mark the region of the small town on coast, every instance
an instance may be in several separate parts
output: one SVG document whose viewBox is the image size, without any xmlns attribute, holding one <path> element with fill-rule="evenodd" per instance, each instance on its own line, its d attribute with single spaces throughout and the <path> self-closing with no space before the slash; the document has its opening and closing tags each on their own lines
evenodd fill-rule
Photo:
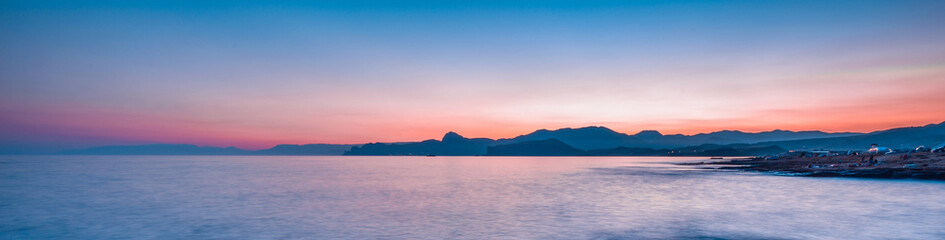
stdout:
<svg viewBox="0 0 945 240">
<path fill-rule="evenodd" d="M 787 175 L 819 177 L 851 177 L 874 178 L 907 179 L 930 179 L 945 180 L 945 144 L 930 148 L 923 146 L 918 146 L 913 149 L 894 149 L 876 144 L 872 144 L 863 151 L 852 150 L 848 151 L 814 150 L 810 151 L 790 151 L 782 154 L 709 162 L 683 163 L 689 165 L 721 166 L 717 169 L 733 169 L 775 173 Z"/>
</svg>

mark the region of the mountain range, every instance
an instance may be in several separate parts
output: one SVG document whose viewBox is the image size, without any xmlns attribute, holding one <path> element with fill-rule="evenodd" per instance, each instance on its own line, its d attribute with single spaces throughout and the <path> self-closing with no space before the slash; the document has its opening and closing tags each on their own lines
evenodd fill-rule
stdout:
<svg viewBox="0 0 945 240">
<path fill-rule="evenodd" d="M 807 150 L 814 149 L 847 150 L 862 150 L 872 144 L 876 144 L 895 149 L 912 149 L 918 146 L 935 147 L 940 147 L 945 145 L 945 122 L 935 124 L 930 124 L 923 126 L 898 128 L 857 135 L 842 137 L 810 139 L 781 141 L 769 141 L 756 143 L 755 146 L 768 145 L 774 145 L 789 149 Z"/>
<path fill-rule="evenodd" d="M 484 155 L 549 155 L 553 156 L 566 155 L 674 155 L 675 149 L 690 146 L 704 146 L 695 152 L 699 154 L 706 150 L 717 150 L 728 144 L 756 144 L 760 142 L 770 141 L 842 137 L 862 135 L 861 133 L 829 133 L 818 131 L 808 131 L 798 132 L 779 130 L 755 133 L 748 133 L 730 130 L 692 135 L 664 135 L 657 131 L 647 130 L 631 135 L 614 131 L 605 127 L 592 126 L 580 128 L 565 128 L 554 130 L 541 129 L 528 134 L 506 139 L 465 138 L 454 132 L 449 132 L 440 140 L 426 140 L 421 142 L 403 143 L 371 143 L 346 151 L 344 155 L 451 155 L 455 156 Z M 627 148 L 647 149 L 651 154 L 641 154 L 646 151 L 625 152 Z M 572 151 L 567 148 L 573 148 L 581 152 Z M 753 145 L 745 147 L 759 148 Z M 540 152 L 541 148 L 548 152 Z M 552 139 L 558 141 L 545 141 Z M 562 146 L 559 142 L 568 147 Z"/>
<path fill-rule="evenodd" d="M 542 130 L 536 131 L 539 135 L 525 135 L 514 138 L 493 140 L 485 138 L 465 138 L 454 132 L 447 133 L 442 140 L 428 140 L 420 142 L 391 144 L 381 143 L 373 143 L 355 147 L 345 153 L 345 155 L 403 155 L 488 156 L 745 156 L 774 154 L 787 151 L 777 146 L 759 146 L 755 144 L 731 144 L 727 145 L 709 144 L 702 144 L 695 146 L 668 148 L 652 148 L 648 146 L 679 146 L 667 144 L 660 145 L 635 139 L 630 135 L 618 133 L 604 127 L 588 127 L 576 129 Z M 619 142 L 621 140 L 631 140 L 635 142 L 626 141 Z"/>
<path fill-rule="evenodd" d="M 264 150 L 247 150 L 235 148 L 205 147 L 183 144 L 162 144 L 127 146 L 108 146 L 60 152 L 64 154 L 138 155 L 419 155 L 474 156 L 480 155 L 507 156 L 527 155 L 540 156 L 732 156 L 761 155 L 794 150 L 828 149 L 833 150 L 863 150 L 873 143 L 893 148 L 905 149 L 923 145 L 931 147 L 945 143 L 945 122 L 923 126 L 891 129 L 866 133 L 830 133 L 819 131 L 792 131 L 778 130 L 754 133 L 729 130 L 691 135 L 665 135 L 657 131 L 645 130 L 632 135 L 618 132 L 605 127 L 596 126 L 551 130 L 543 129 L 512 138 L 495 139 L 483 138 L 466 138 L 455 132 L 448 132 L 439 140 L 433 139 L 416 142 L 351 144 L 345 145 L 332 144 L 280 145 Z"/>
</svg>

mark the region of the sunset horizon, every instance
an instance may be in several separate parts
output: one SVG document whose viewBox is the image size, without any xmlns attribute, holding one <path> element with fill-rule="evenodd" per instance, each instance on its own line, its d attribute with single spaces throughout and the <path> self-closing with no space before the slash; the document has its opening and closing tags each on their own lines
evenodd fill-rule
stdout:
<svg viewBox="0 0 945 240">
<path fill-rule="evenodd" d="M 395 143 L 416 142 L 433 139 L 438 141 L 446 133 L 453 132 L 469 138 L 508 139 L 528 134 L 536 131 L 543 130 L 576 129 L 592 127 L 601 127 L 609 129 L 619 133 L 633 135 L 643 131 L 656 131 L 664 135 L 681 135 L 690 136 L 698 134 L 704 134 L 727 131 L 735 131 L 747 133 L 755 133 L 779 131 L 804 132 L 805 131 L 818 131 L 828 133 L 867 133 L 899 128 L 917 127 L 945 123 L 945 121 L 940 122 L 932 122 L 923 124 L 907 125 L 859 131 L 834 131 L 818 129 L 803 129 L 797 130 L 793 129 L 777 128 L 754 130 L 743 130 L 731 128 L 722 128 L 704 131 L 678 132 L 673 132 L 655 129 L 649 129 L 643 128 L 636 130 L 626 130 L 614 128 L 603 125 L 593 125 L 537 128 L 533 129 L 501 136 L 476 135 L 457 130 L 444 130 L 419 137 L 410 139 L 378 140 L 373 140 L 346 142 L 330 142 L 308 141 L 303 140 L 298 142 L 284 141 L 275 141 L 260 144 L 252 143 L 247 143 L 246 145 L 228 144 L 216 144 L 212 142 L 186 141 L 159 141 L 144 139 L 124 142 L 118 141 L 95 144 L 89 144 L 63 148 L 57 148 L 56 151 L 67 150 L 73 150 L 92 147 L 97 147 L 114 145 L 118 146 L 125 145 L 173 144 L 183 144 L 212 147 L 234 147 L 247 150 L 257 150 L 268 149 L 280 145 L 330 144 L 335 145 L 357 145 L 369 143 Z"/>
<path fill-rule="evenodd" d="M 604 1 L 582 3 L 484 2 L 358 4 L 341 2 L 199 3 L 108 3 L 11 1 L 1 5 L 3 18 L 0 112 L 0 148 L 36 144 L 80 146 L 158 142 L 262 148 L 281 143 L 352 143 L 409 141 L 433 138 L 449 130 L 476 137 L 509 138 L 534 130 L 601 125 L 623 132 L 651 129 L 671 134 L 690 134 L 723 130 L 764 131 L 779 129 L 798 131 L 863 132 L 941 122 L 945 119 L 945 32 L 940 28 L 942 3 L 918 1 L 897 4 L 824 2 L 706 3 L 697 1 L 620 3 Z"/>
<path fill-rule="evenodd" d="M 706 0 L 304 0 L 1 0 L 0 15 L 0 239 L 326 239 L 455 240 L 776 239 L 945 239 L 945 36 L 945 0 L 774 0 L 770 1 Z"/>
</svg>

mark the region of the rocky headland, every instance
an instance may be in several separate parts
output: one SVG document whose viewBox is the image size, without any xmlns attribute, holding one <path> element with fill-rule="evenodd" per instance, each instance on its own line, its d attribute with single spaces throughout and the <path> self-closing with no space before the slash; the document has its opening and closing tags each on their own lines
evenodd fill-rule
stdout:
<svg viewBox="0 0 945 240">
<path fill-rule="evenodd" d="M 721 169 L 732 169 L 774 173 L 790 175 L 816 177 L 848 177 L 898 179 L 922 179 L 945 180 L 945 153 L 939 152 L 918 152 L 914 153 L 841 155 L 837 156 L 786 156 L 775 159 L 757 158 L 748 158 L 708 162 L 680 163 L 684 165 L 698 165 Z"/>
</svg>

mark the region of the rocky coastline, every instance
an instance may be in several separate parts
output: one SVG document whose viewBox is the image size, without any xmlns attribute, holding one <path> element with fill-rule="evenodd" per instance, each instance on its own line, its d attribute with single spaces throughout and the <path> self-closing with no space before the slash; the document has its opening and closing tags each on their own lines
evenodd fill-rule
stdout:
<svg viewBox="0 0 945 240">
<path fill-rule="evenodd" d="M 777 159 L 753 158 L 744 158 L 728 160 L 690 163 L 679 163 L 683 165 L 698 165 L 716 169 L 728 169 L 763 172 L 797 176 L 818 177 L 846 177 L 892 179 L 912 179 L 945 180 L 945 153 L 919 152 L 915 153 L 883 154 L 867 154 L 832 156 L 795 156 L 781 157 Z"/>
</svg>

